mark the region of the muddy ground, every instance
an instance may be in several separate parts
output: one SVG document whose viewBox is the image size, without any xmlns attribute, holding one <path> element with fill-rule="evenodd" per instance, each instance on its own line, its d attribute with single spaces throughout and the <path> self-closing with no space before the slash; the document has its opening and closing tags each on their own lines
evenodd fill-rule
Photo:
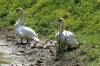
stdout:
<svg viewBox="0 0 100 66">
<path fill-rule="evenodd" d="M 51 47 L 46 49 L 42 48 L 35 48 L 37 47 L 31 48 L 30 45 L 32 45 L 28 43 L 28 45 L 24 39 L 24 44 L 20 44 L 20 38 L 16 35 L 12 29 L 9 29 L 4 27 L 0 27 L 1 28 L 0 31 L 0 40 L 2 39 L 6 41 L 8 43 L 8 47 L 12 48 L 12 54 L 16 56 L 13 57 L 13 61 L 11 62 L 11 66 L 20 66 L 20 65 L 22 66 L 86 66 L 86 63 L 84 63 L 84 59 L 80 56 L 83 54 L 78 53 L 77 55 L 75 51 L 75 50 L 69 52 L 68 50 L 64 56 L 59 58 L 57 56 L 56 58 L 56 53 L 55 46 L 51 46 Z M 54 42 L 53 40 L 49 40 L 48 43 L 49 41 Z M 42 41 L 42 42 L 46 42 L 44 41 L 46 40 Z M 19 65 L 17 64 L 21 64 Z M 34 41 L 33 42 L 34 44 Z"/>
</svg>

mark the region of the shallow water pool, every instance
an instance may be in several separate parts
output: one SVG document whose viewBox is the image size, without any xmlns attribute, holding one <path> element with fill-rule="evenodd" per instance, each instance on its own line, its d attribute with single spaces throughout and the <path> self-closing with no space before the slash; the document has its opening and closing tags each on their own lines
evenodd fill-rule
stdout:
<svg viewBox="0 0 100 66">
<path fill-rule="evenodd" d="M 10 66 L 12 58 L 12 49 L 10 48 L 8 48 L 7 44 L 4 40 L 0 40 L 0 66 Z"/>
</svg>

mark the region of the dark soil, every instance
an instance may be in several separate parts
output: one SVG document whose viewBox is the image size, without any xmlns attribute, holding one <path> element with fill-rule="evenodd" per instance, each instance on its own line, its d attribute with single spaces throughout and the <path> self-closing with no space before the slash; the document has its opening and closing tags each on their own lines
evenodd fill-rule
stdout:
<svg viewBox="0 0 100 66">
<path fill-rule="evenodd" d="M 12 54 L 13 54 L 16 56 L 13 58 L 14 60 L 11 66 L 14 66 L 16 63 L 16 66 L 18 66 L 16 62 L 16 61 L 21 62 L 18 64 L 21 64 L 23 66 L 87 66 L 85 62 L 84 64 L 83 58 L 81 58 L 80 54 L 76 53 L 76 51 L 74 50 L 69 52 L 69 51 L 66 52 L 64 56 L 58 57 L 56 55 L 56 51 L 55 46 L 51 46 L 51 47 L 46 49 L 42 48 L 31 48 L 30 45 L 32 44 L 28 43 L 30 44 L 27 44 L 25 39 L 24 42 L 26 44 L 20 44 L 20 38 L 16 35 L 12 29 L 8 29 L 4 27 L 0 27 L 1 28 L 0 31 L 0 40 L 2 39 L 9 43 L 9 47 L 11 47 L 13 51 Z M 45 41 L 46 40 L 42 41 L 45 42 Z"/>
</svg>

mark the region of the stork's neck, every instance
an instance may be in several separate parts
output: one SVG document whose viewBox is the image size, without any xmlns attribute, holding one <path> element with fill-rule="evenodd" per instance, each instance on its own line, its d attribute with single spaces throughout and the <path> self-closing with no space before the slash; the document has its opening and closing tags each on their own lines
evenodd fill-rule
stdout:
<svg viewBox="0 0 100 66">
<path fill-rule="evenodd" d="M 24 18 L 24 14 L 23 11 L 20 11 L 20 17 L 19 21 L 13 26 L 16 28 L 21 25 L 22 22 Z"/>
<path fill-rule="evenodd" d="M 19 12 L 22 13 L 20 15 L 19 24 L 20 26 L 24 18 L 24 14 L 23 11 Z"/>
<path fill-rule="evenodd" d="M 60 27 L 61 34 L 64 30 L 64 21 L 62 21 Z"/>
</svg>

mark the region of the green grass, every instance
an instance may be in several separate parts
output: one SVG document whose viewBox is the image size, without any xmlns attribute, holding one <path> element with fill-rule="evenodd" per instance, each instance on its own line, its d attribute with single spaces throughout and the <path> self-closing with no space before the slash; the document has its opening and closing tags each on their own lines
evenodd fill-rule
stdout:
<svg viewBox="0 0 100 66">
<path fill-rule="evenodd" d="M 65 29 L 68 30 L 69 30 L 75 33 L 77 37 L 77 41 L 80 42 L 81 46 L 77 51 L 77 53 L 78 53 L 82 51 L 86 52 L 80 57 L 84 57 L 84 62 L 87 62 L 89 66 L 99 66 L 100 64 L 100 36 L 100 27 L 99 29 L 100 23 L 100 0 L 26 0 L 8 0 L 0 0 L 0 25 L 3 26 L 7 27 L 11 29 L 13 29 L 13 26 L 15 22 L 19 19 L 19 14 L 15 12 L 16 8 L 21 7 L 24 9 L 25 18 L 23 23 L 21 24 L 30 27 L 35 30 L 35 31 L 39 36 L 39 38 L 43 40 L 44 39 L 54 39 L 55 34 L 57 33 L 58 29 L 57 20 L 58 22 L 59 17 L 63 17 L 65 20 Z"/>
</svg>

